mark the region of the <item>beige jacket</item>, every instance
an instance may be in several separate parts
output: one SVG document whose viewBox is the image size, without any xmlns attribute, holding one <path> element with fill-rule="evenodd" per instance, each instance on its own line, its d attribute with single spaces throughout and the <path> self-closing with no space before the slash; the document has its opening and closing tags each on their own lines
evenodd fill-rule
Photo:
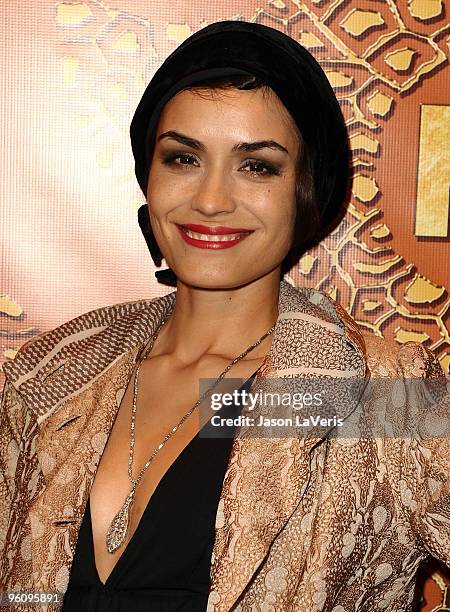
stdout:
<svg viewBox="0 0 450 612">
<path fill-rule="evenodd" d="M 217 511 L 208 612 L 242 611 L 249 612 L 346 612 L 383 610 L 401 612 L 410 611 L 418 563 L 430 554 L 450 566 L 450 446 L 448 434 L 432 439 L 399 437 L 340 439 L 325 434 L 275 439 L 235 436 Z M 4 369 L 6 380 L 0 416 L 1 454 L 0 505 L 0 590 L 65 592 L 80 524 L 100 458 L 136 361 L 164 316 L 172 311 L 176 296 L 175 292 L 161 298 L 125 303 L 92 311 L 30 341 Z M 296 289 L 283 280 L 280 286 L 279 314 L 270 350 L 254 382 L 269 382 L 273 378 L 361 376 L 364 380 L 375 377 L 410 378 L 442 380 L 445 388 L 445 377 L 435 357 L 420 345 L 410 342 L 399 347 L 375 336 L 362 334 L 352 318 L 325 294 L 311 289 Z M 374 397 L 338 408 L 340 417 L 367 424 L 381 405 L 385 415 L 404 422 L 411 417 L 407 393 L 393 398 Z M 448 398 L 443 397 L 437 412 L 424 417 L 438 418 L 449 414 Z M 41 607 L 25 606 L 20 609 L 45 610 Z"/>
</svg>

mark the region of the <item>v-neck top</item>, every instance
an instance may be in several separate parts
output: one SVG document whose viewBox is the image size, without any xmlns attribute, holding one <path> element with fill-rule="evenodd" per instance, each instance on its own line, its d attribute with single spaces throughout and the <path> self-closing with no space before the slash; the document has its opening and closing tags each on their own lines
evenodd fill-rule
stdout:
<svg viewBox="0 0 450 612">
<path fill-rule="evenodd" d="M 202 612 L 206 610 L 210 583 L 210 565 L 215 536 L 216 513 L 233 440 L 234 426 L 213 435 L 209 420 L 181 452 L 165 473 L 151 496 L 135 531 L 104 584 L 100 579 L 96 568 L 89 498 L 80 528 L 67 590 L 63 602 L 62 612 L 149 612 Z M 242 406 L 235 402 L 230 406 L 222 407 L 218 414 L 229 417 L 238 416 Z M 248 390 L 256 372 L 239 388 Z"/>
</svg>

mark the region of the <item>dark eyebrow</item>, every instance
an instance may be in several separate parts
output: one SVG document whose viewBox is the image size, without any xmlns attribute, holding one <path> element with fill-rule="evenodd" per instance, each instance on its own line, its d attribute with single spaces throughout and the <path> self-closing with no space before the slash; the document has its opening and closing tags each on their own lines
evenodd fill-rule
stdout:
<svg viewBox="0 0 450 612">
<path fill-rule="evenodd" d="M 261 140 L 263 141 L 249 142 L 242 142 L 233 146 L 232 151 L 253 152 L 265 148 L 275 149 L 280 151 L 289 155 L 288 150 L 274 140 Z M 158 142 L 164 138 L 171 138 L 185 145 L 200 151 L 205 151 L 205 146 L 200 141 L 175 131 L 167 131 L 158 136 Z"/>
</svg>

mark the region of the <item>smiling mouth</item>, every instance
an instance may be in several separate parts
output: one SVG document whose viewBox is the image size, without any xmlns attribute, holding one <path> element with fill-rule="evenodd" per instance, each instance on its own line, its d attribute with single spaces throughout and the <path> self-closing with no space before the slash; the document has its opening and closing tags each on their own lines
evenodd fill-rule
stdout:
<svg viewBox="0 0 450 612">
<path fill-rule="evenodd" d="M 207 234 L 203 233 L 195 232 L 185 227 L 186 226 L 179 225 L 178 227 L 189 237 L 196 240 L 211 242 L 226 242 L 233 241 L 248 235 L 252 232 L 250 231 L 240 232 L 236 233 L 224 234 Z"/>
<path fill-rule="evenodd" d="M 221 250 L 233 247 L 247 238 L 255 230 L 247 230 L 243 228 L 236 228 L 220 226 L 209 227 L 204 225 L 193 224 L 189 224 L 189 227 L 179 224 L 175 224 L 183 240 L 189 245 L 195 248 L 214 250 Z"/>
</svg>

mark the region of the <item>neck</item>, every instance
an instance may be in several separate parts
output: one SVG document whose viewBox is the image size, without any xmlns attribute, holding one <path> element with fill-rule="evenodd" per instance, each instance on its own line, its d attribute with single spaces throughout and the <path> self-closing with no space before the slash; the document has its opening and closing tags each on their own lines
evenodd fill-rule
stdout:
<svg viewBox="0 0 450 612">
<path fill-rule="evenodd" d="M 231 359 L 237 356 L 269 330 L 277 319 L 278 311 L 280 276 L 279 268 L 269 274 L 248 284 L 232 289 L 204 289 L 187 285 L 179 280 L 177 284 L 176 302 L 170 318 L 160 331 L 152 354 L 171 353 L 184 363 L 193 363 L 206 354 L 215 354 Z M 272 333 L 249 353 L 249 357 L 255 358 L 266 355 L 271 342 Z"/>
</svg>

